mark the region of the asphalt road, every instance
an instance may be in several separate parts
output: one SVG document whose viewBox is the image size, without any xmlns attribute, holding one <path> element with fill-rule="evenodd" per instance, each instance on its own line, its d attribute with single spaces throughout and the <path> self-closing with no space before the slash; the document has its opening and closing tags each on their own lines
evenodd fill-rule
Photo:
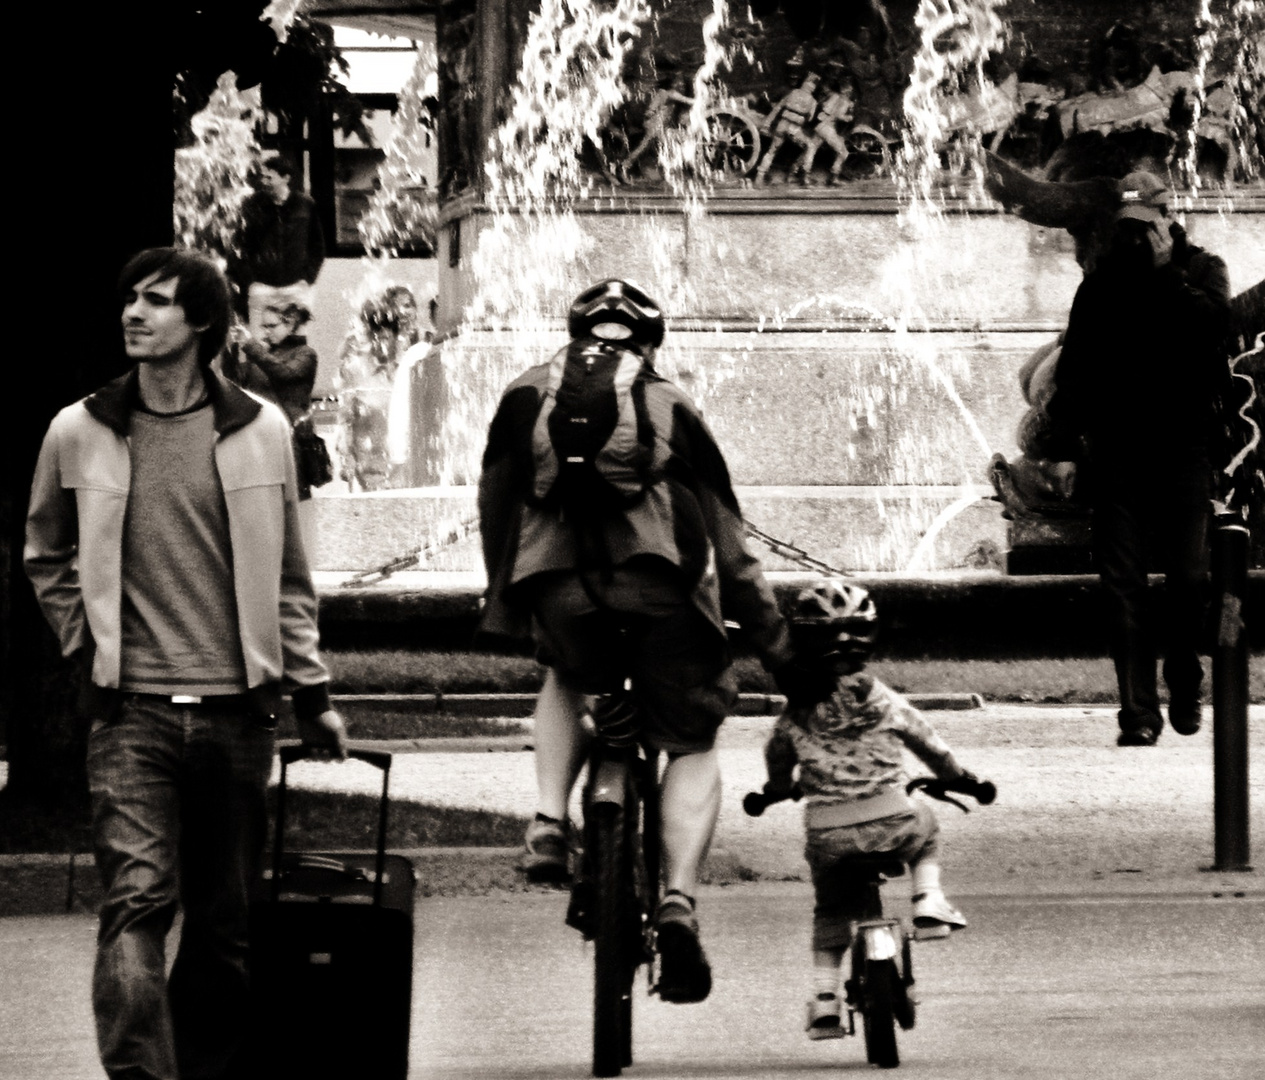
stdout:
<svg viewBox="0 0 1265 1080">
<path fill-rule="evenodd" d="M 1238 898 L 1211 877 L 1206 890 L 1082 896 L 957 894 L 971 925 L 948 941 L 916 944 L 914 961 L 921 1003 L 917 1028 L 900 1036 L 902 1075 L 943 1080 L 1125 1080 L 1171 1076 L 1189 1080 L 1231 1080 L 1258 1076 L 1265 1053 L 1265 895 L 1251 886 Z M 418 905 L 410 1080 L 514 1080 L 518 1078 L 582 1078 L 588 1075 L 592 951 L 562 924 L 562 894 L 503 894 L 423 899 Z M 712 996 L 700 1006 L 671 1006 L 640 996 L 636 1004 L 635 1065 L 625 1073 L 631 1078 L 794 1079 L 868 1071 L 860 1038 L 811 1044 L 801 1030 L 809 973 L 807 942 L 811 900 L 807 885 L 783 883 L 703 889 L 699 909 L 716 978 Z M 81 915 L 0 919 L 0 1077 L 4 1080 L 98 1080 L 88 993 L 93 950 L 94 920 Z M 889 910 L 906 909 L 904 882 L 889 884 Z"/>
</svg>

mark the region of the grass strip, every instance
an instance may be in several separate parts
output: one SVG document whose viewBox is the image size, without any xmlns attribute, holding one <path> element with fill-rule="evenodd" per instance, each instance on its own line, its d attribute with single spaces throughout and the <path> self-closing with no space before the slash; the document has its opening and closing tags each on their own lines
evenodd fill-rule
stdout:
<svg viewBox="0 0 1265 1080">
<path fill-rule="evenodd" d="M 870 666 L 874 674 L 902 693 L 977 693 L 989 702 L 1108 704 L 1118 700 L 1114 669 L 1108 658 L 1069 659 L 967 660 L 877 660 Z M 338 693 L 534 693 L 541 687 L 544 669 L 531 658 L 488 654 L 387 650 L 329 651 L 326 655 L 333 677 L 332 689 Z M 755 659 L 743 657 L 735 665 L 741 693 L 774 693 L 777 688 Z M 1249 667 L 1249 699 L 1255 703 L 1265 703 L 1265 657 L 1256 656 Z M 1205 680 L 1205 702 L 1210 685 L 1210 678 Z"/>
<path fill-rule="evenodd" d="M 397 798 L 391 801 L 388 830 L 388 848 L 399 849 L 433 846 L 505 847 L 521 845 L 528 818 L 475 809 L 441 807 Z M 285 842 L 286 850 L 321 850 L 366 849 L 376 845 L 379 798 L 361 793 L 325 792 L 289 787 L 287 793 L 287 817 Z M 0 854 L 91 852 L 91 839 L 87 806 L 32 807 L 15 806 L 8 793 L 0 790 Z M 275 824 L 275 786 L 268 794 L 269 821 Z"/>
</svg>

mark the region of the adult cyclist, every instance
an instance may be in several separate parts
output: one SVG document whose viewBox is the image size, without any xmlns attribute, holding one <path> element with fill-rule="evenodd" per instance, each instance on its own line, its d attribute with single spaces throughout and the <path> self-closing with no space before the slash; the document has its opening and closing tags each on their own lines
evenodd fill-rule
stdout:
<svg viewBox="0 0 1265 1080">
<path fill-rule="evenodd" d="M 811 698 L 815 677 L 795 665 L 787 627 L 759 564 L 744 542 L 742 519 L 723 456 L 694 402 L 653 368 L 654 356 L 665 335 L 660 307 L 638 287 L 612 278 L 587 288 L 571 305 L 568 326 L 571 342 L 552 361 L 531 368 L 507 386 L 490 427 L 477 496 L 488 585 L 481 632 L 516 637 L 532 635 L 549 672 L 534 715 L 539 810 L 526 835 L 526 870 L 534 880 L 568 880 L 569 798 L 585 757 L 584 695 L 608 692 L 630 677 L 646 744 L 668 755 L 661 794 L 666 890 L 655 916 L 660 959 L 660 997 L 679 1003 L 702 1001 L 711 990 L 711 972 L 699 939 L 694 896 L 697 878 L 720 812 L 721 784 L 715 736 L 738 694 L 724 620 L 734 620 L 784 692 Z M 643 449 L 642 492 L 619 503 L 566 508 L 539 498 L 541 410 L 554 405 L 569 363 L 616 355 L 634 377 L 636 440 Z"/>
</svg>

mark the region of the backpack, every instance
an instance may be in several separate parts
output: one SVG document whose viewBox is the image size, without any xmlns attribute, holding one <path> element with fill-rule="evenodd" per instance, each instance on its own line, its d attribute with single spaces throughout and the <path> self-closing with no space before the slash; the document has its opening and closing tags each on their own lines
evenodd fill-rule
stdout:
<svg viewBox="0 0 1265 1080">
<path fill-rule="evenodd" d="M 654 433 L 645 404 L 644 383 L 654 375 L 639 353 L 604 340 L 573 340 L 551 360 L 541 407 L 532 434 L 533 479 L 532 502 L 539 507 L 569 512 L 574 519 L 625 510 L 639 502 L 654 481 Z"/>
</svg>

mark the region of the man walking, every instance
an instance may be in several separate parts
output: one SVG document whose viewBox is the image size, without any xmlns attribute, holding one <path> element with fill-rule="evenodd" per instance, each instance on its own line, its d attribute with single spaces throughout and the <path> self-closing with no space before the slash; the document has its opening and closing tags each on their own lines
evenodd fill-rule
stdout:
<svg viewBox="0 0 1265 1080">
<path fill-rule="evenodd" d="M 104 889 L 92 994 L 101 1059 L 110 1078 L 165 1080 L 227 1077 L 245 1025 L 247 1000 L 247 893 L 256 875 L 266 830 L 265 796 L 282 689 L 290 691 L 302 738 L 328 756 L 345 757 L 344 722 L 330 707 L 327 672 L 319 657 L 315 594 L 299 535 L 295 469 L 285 415 L 217 376 L 209 366 L 225 342 L 230 313 L 228 283 L 213 262 L 195 252 L 160 247 L 135 255 L 121 274 L 123 340 L 134 369 L 56 415 L 44 440 L 33 483 L 25 548 L 26 571 L 65 655 L 78 657 L 84 674 L 81 706 L 91 725 L 87 750 L 93 843 Z M 185 918 L 171 979 L 165 971 L 165 940 L 179 906 Z"/>
<path fill-rule="evenodd" d="M 1163 675 L 1169 691 L 1169 723 L 1178 734 L 1191 735 L 1200 728 L 1201 642 L 1205 630 L 1212 461 L 1218 454 L 1217 403 L 1229 377 L 1226 348 L 1230 291 L 1225 262 L 1188 242 L 1184 230 L 1167 220 L 1167 189 L 1157 177 L 1139 170 L 1120 180 L 1120 205 L 1108 245 L 1082 281 L 1075 297 L 1046 412 L 1053 425 L 1088 438 L 1091 473 L 1093 552 L 1107 597 L 1112 653 L 1120 691 L 1119 746 L 1154 746 L 1162 728 L 1156 678 L 1156 649 L 1164 652 Z M 1157 559 L 1165 575 L 1166 611 L 1156 620 L 1148 606 L 1149 560 Z"/>
</svg>

